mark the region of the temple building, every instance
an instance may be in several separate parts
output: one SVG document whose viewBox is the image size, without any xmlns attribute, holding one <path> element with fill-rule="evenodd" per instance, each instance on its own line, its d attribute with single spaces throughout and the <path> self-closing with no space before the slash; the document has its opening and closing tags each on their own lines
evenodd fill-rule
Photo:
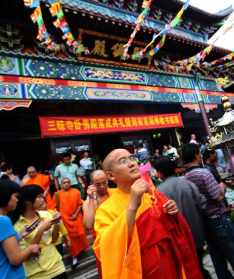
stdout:
<svg viewBox="0 0 234 279">
<path fill-rule="evenodd" d="M 160 31 L 180 10 L 182 2 L 173 0 L 158 0 L 153 2 L 148 16 L 129 50 L 130 55 L 127 59 L 123 59 L 124 46 L 134 28 L 137 17 L 141 10 L 142 1 L 112 0 L 60 0 L 65 19 L 62 23 L 50 9 L 53 1 L 39 1 L 42 23 L 31 18 L 35 9 L 24 3 L 29 1 L 18 0 L 0 1 L 0 117 L 1 121 L 0 138 L 0 157 L 5 160 L 18 163 L 18 170 L 23 171 L 27 165 L 33 164 L 45 169 L 55 162 L 55 156 L 69 148 L 78 153 L 88 149 L 102 158 L 111 148 L 122 146 L 129 148 L 142 141 L 152 150 L 164 144 L 172 143 L 176 145 L 188 141 L 191 133 L 196 133 L 199 138 L 205 135 L 205 130 L 198 104 L 200 98 L 205 105 L 208 116 L 216 118 L 223 113 L 220 107 L 223 90 L 217 84 L 215 78 L 224 77 L 224 70 L 193 69 L 189 72 L 176 70 L 170 66 L 173 62 L 190 57 L 207 47 L 207 41 L 219 28 L 221 24 L 233 10 L 227 9 L 217 14 L 209 14 L 190 6 L 186 11 L 180 25 L 168 33 L 164 47 L 153 57 L 140 57 L 136 55 L 151 39 L 154 32 Z M 79 45 L 79 54 L 66 42 L 67 32 L 62 24 L 67 25 Z M 228 54 L 227 50 L 214 47 L 205 61 L 212 61 Z M 51 43 L 47 44 L 39 39 L 44 27 Z M 233 67 L 227 70 L 228 77 L 233 80 Z M 234 102 L 234 95 L 230 92 L 225 94 Z"/>
</svg>

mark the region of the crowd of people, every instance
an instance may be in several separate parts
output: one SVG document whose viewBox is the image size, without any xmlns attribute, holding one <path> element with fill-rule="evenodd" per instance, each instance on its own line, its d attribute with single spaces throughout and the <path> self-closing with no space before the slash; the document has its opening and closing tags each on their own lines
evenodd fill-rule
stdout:
<svg viewBox="0 0 234 279">
<path fill-rule="evenodd" d="M 28 166 L 26 175 L 21 179 L 14 174 L 12 166 L 5 163 L 1 164 L 0 193 L 0 273 L 3 279 L 19 279 L 24 278 L 37 279 L 67 278 L 66 271 L 63 261 L 64 248 L 69 252 L 73 269 L 79 265 L 79 256 L 90 248 L 89 240 L 92 235 L 99 277 L 105 279 L 156 279 L 193 279 L 212 278 L 202 263 L 205 252 L 210 254 L 218 279 L 229 279 L 234 277 L 230 268 L 234 270 L 234 225 L 230 216 L 230 208 L 225 197 L 227 184 L 222 175 L 227 166 L 222 152 L 208 148 L 198 143 L 195 135 L 191 135 L 191 141 L 178 149 L 169 144 L 155 150 L 155 153 L 151 156 L 146 146 L 139 144 L 132 155 L 127 149 L 115 149 L 106 156 L 99 169 L 94 169 L 93 161 L 88 152 L 84 152 L 84 156 L 79 162 L 79 166 L 74 162 L 70 153 L 62 154 L 60 162 L 50 174 L 39 173 L 34 166 Z"/>
</svg>

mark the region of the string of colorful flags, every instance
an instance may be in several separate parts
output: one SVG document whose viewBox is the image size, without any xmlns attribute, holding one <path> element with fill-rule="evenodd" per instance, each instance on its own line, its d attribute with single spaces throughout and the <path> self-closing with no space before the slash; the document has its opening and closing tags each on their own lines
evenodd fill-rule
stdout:
<svg viewBox="0 0 234 279">
<path fill-rule="evenodd" d="M 51 5 L 49 10 L 52 16 L 56 18 L 53 23 L 55 27 L 60 29 L 63 34 L 63 39 L 69 47 L 73 50 L 74 54 L 79 55 L 82 53 L 88 54 L 88 49 L 84 47 L 80 41 L 75 39 L 65 18 L 61 4 L 60 0 L 48 0 L 47 2 Z M 48 32 L 45 25 L 41 8 L 40 4 L 41 0 L 24 0 L 24 6 L 31 8 L 35 8 L 31 16 L 32 21 L 37 24 L 38 28 L 37 38 L 41 43 L 46 45 L 48 49 L 55 51 L 59 51 L 61 49 L 61 45 L 56 43 Z"/>
<path fill-rule="evenodd" d="M 129 40 L 128 40 L 127 44 L 124 45 L 124 49 L 123 58 L 125 59 L 129 57 L 128 52 L 128 51 L 134 40 L 136 35 L 140 30 L 145 19 L 148 15 L 149 13 L 152 1 L 153 0 L 144 0 L 142 4 L 142 9 L 143 9 L 139 16 L 138 16 L 136 21 L 136 25 L 133 31 L 130 36 Z"/>
<path fill-rule="evenodd" d="M 144 55 L 151 46 L 153 45 L 157 38 L 162 37 L 158 44 L 152 49 L 150 50 L 149 54 L 151 57 L 155 55 L 164 45 L 165 44 L 166 36 L 169 32 L 181 23 L 182 17 L 184 13 L 189 6 L 190 0 L 186 0 L 186 1 L 179 12 L 177 14 L 172 20 L 170 23 L 165 25 L 164 29 L 159 32 L 154 34 L 151 41 L 147 44 L 145 48 L 140 51 L 139 55 L 142 57 L 144 56 Z"/>
<path fill-rule="evenodd" d="M 226 61 L 230 60 L 234 57 L 230 54 L 223 58 L 217 59 L 217 60 L 210 63 L 204 62 L 205 58 L 209 55 L 213 48 L 215 43 L 229 31 L 234 25 L 234 15 L 233 15 L 224 24 L 218 31 L 215 36 L 209 40 L 209 45 L 204 49 L 195 55 L 189 58 L 178 61 L 173 63 L 172 68 L 173 66 L 177 67 L 177 71 L 178 70 L 178 66 L 180 66 L 188 72 L 190 72 L 192 68 L 196 65 L 199 69 L 200 66 L 200 68 L 204 66 L 206 67 L 210 67 L 216 65 L 216 63 L 222 63 Z"/>
<path fill-rule="evenodd" d="M 38 0 L 24 0 L 25 7 L 34 8 L 34 10 L 31 15 L 31 18 L 34 23 L 37 24 L 38 28 L 37 38 L 41 43 L 45 43 L 47 44 L 51 39 L 49 33 L 47 32 L 43 17 L 42 12 L 40 5 L 40 1 Z"/>
<path fill-rule="evenodd" d="M 149 14 L 150 8 L 153 0 L 144 0 L 142 4 L 142 11 L 136 21 L 135 27 L 127 43 L 124 47 L 123 59 L 129 58 L 140 61 L 143 58 L 151 58 L 164 46 L 168 32 L 170 31 L 181 23 L 183 14 L 189 6 L 190 0 L 186 0 L 182 7 L 175 17 L 171 21 L 170 23 L 165 25 L 164 29 L 159 32 L 154 34 L 151 41 L 147 44 L 145 48 L 131 55 L 128 54 L 129 49 L 132 45 L 136 35 L 140 31 L 145 19 Z M 211 62 L 204 62 L 205 58 L 209 55 L 213 48 L 215 42 L 221 38 L 234 24 L 234 16 L 226 26 L 221 27 L 218 33 L 206 48 L 202 50 L 194 56 L 175 62 L 170 65 L 168 63 L 167 67 L 170 71 L 181 72 L 190 72 L 195 65 L 198 68 L 210 71 L 211 70 L 218 67 L 225 68 L 232 67 L 234 64 L 234 52 Z M 62 38 L 68 47 L 72 50 L 74 54 L 79 55 L 83 53 L 88 54 L 89 52 L 87 48 L 85 48 L 80 40 L 75 38 L 65 17 L 60 0 L 48 0 L 46 1 L 50 6 L 49 10 L 52 17 L 56 18 L 53 22 L 54 26 L 62 31 Z M 61 45 L 55 42 L 47 30 L 43 17 L 42 10 L 40 5 L 41 1 L 39 0 L 23 0 L 26 7 L 34 9 L 31 15 L 32 20 L 38 27 L 37 39 L 39 40 L 42 45 L 46 45 L 48 49 L 55 51 L 61 50 Z M 161 37 L 160 41 L 150 51 L 146 52 L 155 42 L 159 37 Z M 219 80 L 223 82 L 221 83 L 227 82 L 228 78 L 226 77 Z"/>
<path fill-rule="evenodd" d="M 57 19 L 53 22 L 53 23 L 55 27 L 60 29 L 62 31 L 63 35 L 62 37 L 63 39 L 69 47 L 73 49 L 74 54 L 79 55 L 83 53 L 87 53 L 88 49 L 84 47 L 80 40 L 75 39 L 66 20 L 62 7 L 60 0 L 49 0 L 49 4 L 51 4 L 50 11 L 51 15 Z"/>
</svg>

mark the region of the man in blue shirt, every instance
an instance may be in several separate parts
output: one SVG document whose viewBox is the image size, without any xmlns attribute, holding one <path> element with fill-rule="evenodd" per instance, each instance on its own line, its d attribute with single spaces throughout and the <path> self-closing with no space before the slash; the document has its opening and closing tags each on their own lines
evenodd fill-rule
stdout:
<svg viewBox="0 0 234 279">
<path fill-rule="evenodd" d="M 71 182 L 71 186 L 80 190 L 82 199 L 84 197 L 84 193 L 85 185 L 82 179 L 79 175 L 79 170 L 78 166 L 71 161 L 71 154 L 69 153 L 65 153 L 67 154 L 63 154 L 62 159 L 63 162 L 56 167 L 54 175 L 55 179 L 55 185 L 57 189 L 59 189 L 62 181 L 65 178 L 69 178 L 69 179 Z"/>
</svg>

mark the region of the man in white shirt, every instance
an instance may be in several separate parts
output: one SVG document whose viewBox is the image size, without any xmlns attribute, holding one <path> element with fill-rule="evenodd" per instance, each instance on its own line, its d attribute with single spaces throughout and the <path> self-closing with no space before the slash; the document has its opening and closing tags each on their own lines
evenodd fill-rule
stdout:
<svg viewBox="0 0 234 279">
<path fill-rule="evenodd" d="M 168 156 L 170 160 L 174 161 L 179 158 L 179 156 L 176 148 L 169 144 L 168 146 L 167 155 Z"/>
<path fill-rule="evenodd" d="M 196 139 L 196 135 L 195 134 L 191 134 L 191 138 L 189 143 L 191 144 L 195 144 L 198 145 L 199 144 Z"/>
<path fill-rule="evenodd" d="M 80 161 L 80 166 L 85 170 L 85 174 L 88 185 L 90 182 L 90 173 L 92 172 L 93 168 L 93 164 L 92 160 L 89 156 L 89 153 L 88 152 L 84 152 L 83 158 Z"/>
</svg>

